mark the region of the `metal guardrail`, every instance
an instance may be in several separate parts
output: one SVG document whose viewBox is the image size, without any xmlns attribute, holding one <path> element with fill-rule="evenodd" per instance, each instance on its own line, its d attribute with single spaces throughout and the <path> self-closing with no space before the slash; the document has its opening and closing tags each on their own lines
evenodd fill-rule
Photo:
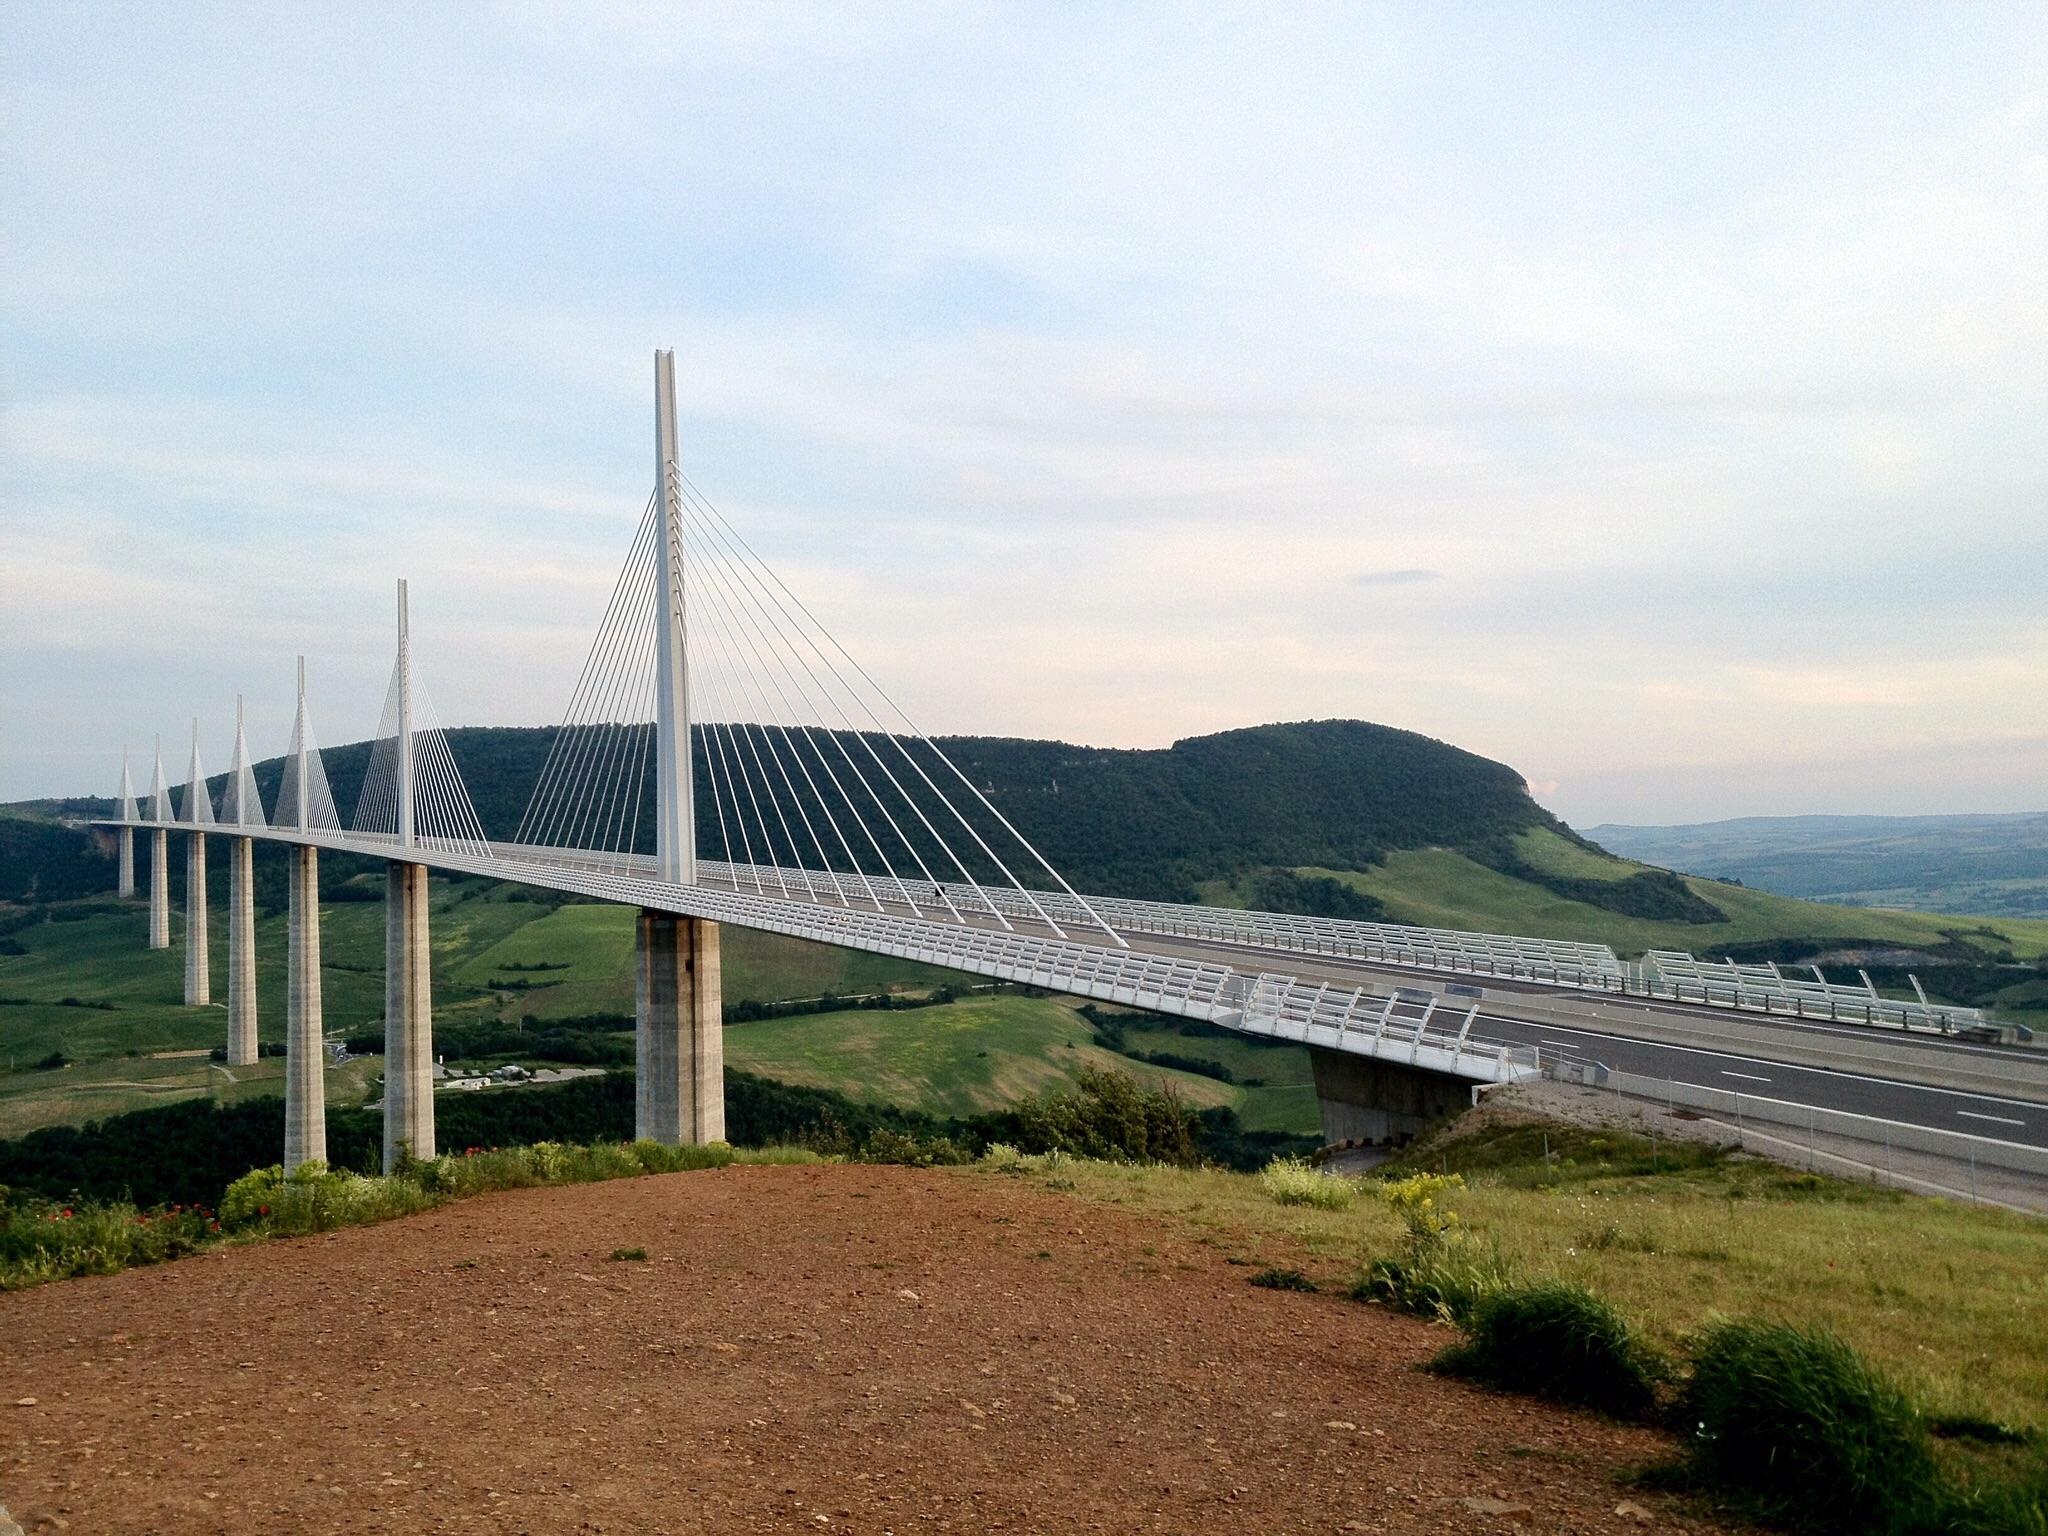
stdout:
<svg viewBox="0 0 2048 1536">
<path fill-rule="evenodd" d="M 758 893 L 829 894 L 835 901 L 872 904 L 874 895 L 946 912 L 948 905 L 963 912 L 1000 912 L 1005 918 L 1036 920 L 1040 908 L 1058 923 L 1084 929 L 1094 926 L 1089 909 L 1118 929 L 1394 963 L 1461 974 L 1543 981 L 1617 992 L 1624 988 L 1624 967 L 1609 946 L 1330 918 L 1323 918 L 1085 895 L 1086 906 L 1065 893 L 918 880 L 872 879 L 799 868 L 699 860 L 700 876 L 741 888 L 752 884 Z"/>
<path fill-rule="evenodd" d="M 1747 1122 L 1761 1122 L 1809 1135 L 1828 1134 L 1887 1148 L 1927 1153 L 1954 1161 L 2048 1176 L 2048 1149 L 1988 1137 L 1866 1116 L 1737 1091 L 1621 1072 L 1598 1064 L 1559 1063 L 1546 1066 L 1545 1077 L 1712 1113 L 1732 1121 L 1739 1131 Z"/>
<path fill-rule="evenodd" d="M 1652 950 L 1635 969 L 1642 995 L 1809 1019 L 1871 1024 L 1952 1034 L 1962 1030 L 1991 1027 L 1980 1009 L 1928 1002 L 1881 998 L 1865 973 L 1861 988 L 1785 973 L 1775 964 L 1748 965 L 1730 961 L 1701 961 L 1686 952 Z"/>
</svg>

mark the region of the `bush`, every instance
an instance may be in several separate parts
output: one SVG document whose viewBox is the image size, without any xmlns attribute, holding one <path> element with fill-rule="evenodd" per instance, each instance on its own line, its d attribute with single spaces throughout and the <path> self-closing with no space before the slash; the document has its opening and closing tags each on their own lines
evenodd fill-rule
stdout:
<svg viewBox="0 0 2048 1536">
<path fill-rule="evenodd" d="M 1300 1158 L 1276 1158 L 1259 1173 L 1260 1188 L 1278 1204 L 1309 1206 L 1321 1209 L 1344 1209 L 1351 1205 L 1358 1190 L 1350 1180 L 1325 1174 Z"/>
<path fill-rule="evenodd" d="M 1257 1287 L 1296 1292 L 1315 1293 L 1318 1288 L 1315 1283 L 1300 1271 L 1292 1268 L 1266 1268 L 1250 1277 L 1249 1283 Z"/>
<path fill-rule="evenodd" d="M 179 1206 L 144 1212 L 127 1203 L 78 1205 L 34 1202 L 0 1208 L 0 1291 L 19 1289 L 77 1275 L 116 1273 L 125 1267 L 161 1262 L 196 1252 L 218 1236 L 213 1214 L 202 1207 Z"/>
<path fill-rule="evenodd" d="M 1199 1123 L 1169 1086 L 1147 1090 L 1122 1073 L 1083 1068 L 1073 1092 L 1047 1094 L 1024 1101 L 1007 1114 L 980 1117 L 972 1126 L 977 1136 L 990 1141 L 1003 1140 L 1031 1152 L 1053 1152 L 1114 1162 L 1154 1162 L 1194 1167 L 1200 1160 L 1197 1144 Z"/>
<path fill-rule="evenodd" d="M 892 1164 L 921 1167 L 962 1165 L 973 1161 L 971 1154 L 947 1137 L 920 1138 L 883 1127 L 873 1132 L 861 1149 L 858 1161 L 874 1164 Z"/>
<path fill-rule="evenodd" d="M 1665 1373 L 1661 1362 L 1638 1341 L 1627 1323 L 1614 1308 L 1579 1286 L 1555 1281 L 1499 1290 L 1480 1297 L 1472 1308 L 1470 1338 L 1440 1353 L 1432 1368 L 1505 1388 L 1634 1420 L 1646 1418 L 1655 1406 L 1655 1383 Z"/>
<path fill-rule="evenodd" d="M 1737 1321 L 1715 1326 L 1697 1340 L 1693 1374 L 1680 1402 L 1681 1422 L 1689 1428 L 1689 1463 L 1694 1475 L 1741 1498 L 1765 1516 L 1810 1532 L 1850 1535 L 1896 1528 L 1906 1511 L 1928 1508 L 1938 1497 L 1935 1463 L 1926 1427 L 1905 1395 L 1832 1333 L 1763 1322 Z"/>
</svg>

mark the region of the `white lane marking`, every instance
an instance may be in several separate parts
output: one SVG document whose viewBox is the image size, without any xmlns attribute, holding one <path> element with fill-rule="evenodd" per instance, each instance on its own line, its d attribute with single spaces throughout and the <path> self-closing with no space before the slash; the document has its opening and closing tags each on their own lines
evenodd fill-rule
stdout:
<svg viewBox="0 0 2048 1536">
<path fill-rule="evenodd" d="M 1549 1039 L 1540 1039 L 1539 1043 L 1543 1045 L 1551 1046 L 1563 1049 L 1570 1049 L 1572 1048 L 1569 1042 Z"/>
<path fill-rule="evenodd" d="M 1959 1116 L 2011 1126 L 2024 1127 L 2026 1123 L 2022 1120 L 1982 1114 L 1964 1110 L 1955 1111 Z"/>
<path fill-rule="evenodd" d="M 1771 1081 L 1770 1078 L 1756 1075 L 1723 1070 L 1722 1075 L 1755 1082 L 1767 1083 Z"/>
<path fill-rule="evenodd" d="M 1914 1092 L 1959 1097 L 2032 1110 L 2043 1108 L 2039 1102 L 1968 1090 L 1958 1090 L 1925 1083 L 1830 1068 L 1805 1067 L 1742 1054 L 1738 1051 L 1672 1044 L 1595 1030 L 1580 1030 L 1565 1026 L 1551 1025 L 1562 1033 L 1589 1039 L 1643 1047 L 1650 1050 L 1740 1060 L 1760 1065 L 1772 1065 L 1800 1076 L 1824 1076 L 1833 1080 L 1862 1082 Z M 1529 1021 L 1481 1013 L 1482 1022 L 1524 1028 L 1531 1027 Z"/>
</svg>

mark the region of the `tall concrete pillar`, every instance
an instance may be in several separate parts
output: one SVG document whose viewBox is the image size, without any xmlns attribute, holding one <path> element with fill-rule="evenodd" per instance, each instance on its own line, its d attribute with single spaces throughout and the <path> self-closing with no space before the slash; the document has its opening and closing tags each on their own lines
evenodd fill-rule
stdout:
<svg viewBox="0 0 2048 1536">
<path fill-rule="evenodd" d="M 118 865 L 118 896 L 122 899 L 132 898 L 135 893 L 134 842 L 134 829 L 123 827 L 117 835 Z"/>
<path fill-rule="evenodd" d="M 149 934 L 148 949 L 160 950 L 169 948 L 168 832 L 160 829 L 152 833 L 152 855 Z"/>
<path fill-rule="evenodd" d="M 258 1057 L 258 1031 L 253 890 L 253 838 L 237 837 L 230 840 L 228 1019 L 227 1062 L 232 1065 L 253 1063 Z"/>
<path fill-rule="evenodd" d="M 305 1161 L 326 1158 L 324 1098 L 325 1053 L 320 961 L 320 920 L 317 848 L 306 846 L 290 849 L 287 985 L 288 1015 L 284 1165 L 287 1174 Z"/>
<path fill-rule="evenodd" d="M 185 978 L 184 1001 L 187 1006 L 205 1006 L 210 1004 L 210 963 L 207 902 L 205 834 L 193 830 L 187 834 L 187 916 L 185 928 Z"/>
<path fill-rule="evenodd" d="M 636 925 L 636 1136 L 668 1144 L 701 1144 L 724 1139 L 722 996 L 719 931 L 714 922 L 642 909 Z"/>
<path fill-rule="evenodd" d="M 386 929 L 386 1029 L 383 1167 L 387 1173 L 395 1167 L 403 1148 L 421 1160 L 435 1157 L 430 963 L 427 868 L 420 865 L 392 860 L 387 866 Z"/>
</svg>

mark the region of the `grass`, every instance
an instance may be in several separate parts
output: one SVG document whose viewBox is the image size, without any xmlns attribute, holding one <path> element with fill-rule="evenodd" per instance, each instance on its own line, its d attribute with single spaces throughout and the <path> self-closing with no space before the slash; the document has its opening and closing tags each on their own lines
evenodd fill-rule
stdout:
<svg viewBox="0 0 2048 1536">
<path fill-rule="evenodd" d="M 1904 1386 L 1931 1411 L 2026 1427 L 2048 1423 L 2048 1221 L 1884 1192 L 1713 1153 L 1652 1148 L 1640 1138 L 1551 1130 L 1552 1161 L 1546 1169 L 1535 1129 L 1507 1124 L 1446 1147 L 1442 1166 L 1465 1170 L 1466 1187 L 1451 1198 L 1468 1246 L 1519 1277 L 1561 1279 L 1608 1299 L 1655 1350 L 1676 1354 L 1686 1337 L 1718 1318 L 1742 1315 L 1832 1330 Z M 1389 1201 L 1361 1198 L 1345 1209 L 1277 1205 L 1254 1176 L 1217 1171 L 1115 1166 L 1068 1159 L 1056 1176 L 1083 1197 L 1163 1214 L 1229 1254 L 1263 1266 L 1299 1268 L 1327 1289 L 1345 1289 L 1369 1260 L 1406 1251 L 1407 1228 Z"/>
<path fill-rule="evenodd" d="M 1070 1087 L 1085 1067 L 1122 1071 L 1147 1088 L 1170 1082 L 1190 1106 L 1235 1105 L 1241 1091 L 1210 1078 L 1134 1062 L 1096 1045 L 1092 1028 L 1066 1000 L 1000 994 L 900 1012 L 870 1010 L 790 1017 L 728 1026 L 725 1036 L 726 1061 L 734 1067 L 790 1083 L 836 1089 L 862 1101 L 916 1108 L 941 1116 L 962 1116 L 1007 1107 L 1032 1094 Z"/>
<path fill-rule="evenodd" d="M 1549 1281 L 1497 1290 L 1481 1299 L 1473 1310 L 1468 1338 L 1440 1353 L 1431 1368 L 1506 1389 L 1592 1409 L 1628 1421 L 1648 1418 L 1656 1406 L 1656 1384 L 1667 1373 L 1663 1362 L 1645 1348 L 1617 1309 L 1582 1287 Z"/>
<path fill-rule="evenodd" d="M 78 920 L 37 923 L 11 936 L 26 953 L 0 955 L 0 1040 L 0 1138 L 201 1096 L 282 1092 L 282 1068 L 267 1059 L 226 1079 L 202 1060 L 167 1058 L 157 1053 L 209 1050 L 225 1041 L 226 920 L 219 907 L 210 926 L 215 1006 L 183 1006 L 182 910 L 174 909 L 170 950 L 146 949 L 146 905 L 97 899 L 58 908 Z M 436 1016 L 440 1021 L 633 1012 L 631 909 L 597 905 L 552 906 L 505 900 L 502 889 L 437 882 L 431 887 Z M 767 1000 L 927 987 L 964 977 L 919 964 L 728 927 L 722 953 L 726 998 Z M 376 1030 L 383 1015 L 384 922 L 382 902 L 342 901 L 322 906 L 324 1013 L 329 1037 Z M 285 919 L 259 916 L 257 931 L 259 1039 L 277 1044 L 285 1035 Z M 329 1074 L 329 1101 L 345 1104 L 361 1097 L 361 1083 Z M 77 1064 L 60 1072 L 33 1071 L 33 1064 L 59 1049 Z M 518 988 L 492 987 L 508 979 L 528 984 Z"/>
<path fill-rule="evenodd" d="M 108 1274 L 223 1246 L 375 1223 L 490 1191 L 571 1184 L 755 1163 L 802 1164 L 821 1160 L 809 1149 L 780 1147 L 738 1152 L 722 1143 L 676 1147 L 640 1142 L 581 1144 L 543 1143 L 406 1163 L 390 1175 L 377 1177 L 332 1171 L 319 1161 L 303 1165 L 287 1177 L 279 1165 L 251 1171 L 223 1193 L 218 1214 L 202 1208 L 175 1207 L 145 1211 L 125 1203 L 76 1206 L 34 1201 L 0 1206 L 0 1292 L 81 1275 Z M 613 1250 L 614 1261 L 645 1261 L 644 1248 Z"/>
<path fill-rule="evenodd" d="M 1725 923 L 1685 924 L 1629 917 L 1560 896 L 1539 885 L 1503 874 L 1449 849 L 1396 851 L 1368 872 L 1305 868 L 1298 873 L 1333 878 L 1381 901 L 1394 922 L 1607 943 L 1629 955 L 1653 948 L 1676 948 L 1711 957 L 1723 946 L 1776 938 L 1874 939 L 1911 947 L 1940 947 L 1956 936 L 1988 953 L 2007 947 L 2021 960 L 2048 953 L 2048 920 L 1972 917 L 1826 905 L 1696 878 L 1685 883 L 1728 915 Z M 1527 834 L 1518 848 L 1531 863 L 1579 878 L 1620 879 L 1648 867 L 1587 852 L 1549 834 L 1553 848 Z"/>
<path fill-rule="evenodd" d="M 1349 1179 L 1327 1175 L 1301 1159 L 1276 1159 L 1258 1174 L 1261 1186 L 1272 1199 L 1281 1205 L 1314 1207 L 1319 1209 L 1340 1210 L 1349 1207 L 1357 1195 L 1357 1186 Z"/>
<path fill-rule="evenodd" d="M 1693 1372 L 1679 1407 L 1694 1477 L 1707 1486 L 1735 1490 L 1758 1514 L 1801 1530 L 1854 1536 L 1891 1527 L 1896 1512 L 1926 1506 L 1936 1493 L 1937 1467 L 1927 1429 L 1907 1396 L 1831 1333 L 1737 1320 L 1707 1329 L 1694 1351 Z"/>
</svg>

